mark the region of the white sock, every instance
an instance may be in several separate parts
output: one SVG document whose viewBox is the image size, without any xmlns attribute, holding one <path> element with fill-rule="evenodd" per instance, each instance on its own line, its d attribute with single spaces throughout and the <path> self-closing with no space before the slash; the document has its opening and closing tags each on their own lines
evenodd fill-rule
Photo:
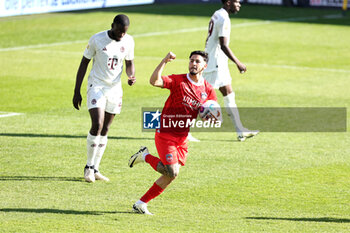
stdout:
<svg viewBox="0 0 350 233">
<path fill-rule="evenodd" d="M 231 120 L 235 127 L 237 132 L 243 132 L 244 130 L 244 128 L 241 122 L 237 106 L 235 102 L 235 93 L 233 92 L 223 98 L 226 110 L 231 119 Z"/>
<path fill-rule="evenodd" d="M 89 166 L 93 166 L 94 164 L 94 160 L 98 147 L 99 142 L 100 140 L 100 136 L 94 136 L 89 133 L 88 132 L 87 141 L 87 165 Z"/>
<path fill-rule="evenodd" d="M 146 204 L 146 203 L 140 200 L 139 200 L 134 204 Z"/>
<path fill-rule="evenodd" d="M 97 170 L 99 170 L 99 165 L 103 155 L 106 148 L 106 147 L 108 140 L 107 135 L 105 136 L 100 136 L 100 140 L 98 146 L 94 161 L 94 168 Z"/>
<path fill-rule="evenodd" d="M 145 152 L 142 154 L 142 158 L 144 162 L 145 161 L 145 157 L 150 153 Z"/>
</svg>

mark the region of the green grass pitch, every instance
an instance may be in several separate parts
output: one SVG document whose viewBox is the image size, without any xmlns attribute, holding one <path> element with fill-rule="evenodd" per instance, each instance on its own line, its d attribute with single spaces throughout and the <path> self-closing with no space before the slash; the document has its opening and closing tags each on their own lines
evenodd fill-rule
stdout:
<svg viewBox="0 0 350 233">
<path fill-rule="evenodd" d="M 348 232 L 350 228 L 350 131 L 335 133 L 275 133 L 263 132 L 256 137 L 243 143 L 235 142 L 235 133 L 193 133 L 202 142 L 190 144 L 188 161 L 177 179 L 164 193 L 149 204 L 149 210 L 156 214 L 151 217 L 131 213 L 131 207 L 159 176 L 145 163 L 131 169 L 127 167 L 128 158 L 142 145 L 146 145 L 155 154 L 154 133 L 141 132 L 141 107 L 162 106 L 169 91 L 151 87 L 148 83 L 151 72 L 169 50 L 177 54 L 177 60 L 167 65 L 164 74 L 187 72 L 188 55 L 192 50 L 203 49 L 210 15 L 221 6 L 217 4 L 200 5 L 159 5 L 116 8 L 111 9 L 0 18 L 0 116 L 10 112 L 23 113 L 16 116 L 0 118 L 0 232 Z M 232 29 L 230 46 L 241 61 L 247 64 L 248 72 L 242 76 L 230 62 L 233 87 L 236 93 L 238 107 L 350 107 L 350 29 L 350 16 L 341 17 L 338 9 L 309 9 L 266 6 L 243 5 L 239 14 L 231 17 Z M 86 159 L 86 135 L 90 126 L 90 121 L 86 107 L 86 77 L 82 87 L 83 108 L 78 112 L 71 105 L 76 72 L 89 37 L 97 32 L 108 29 L 115 14 L 125 12 L 132 22 L 128 33 L 134 36 L 136 44 L 135 56 L 137 85 L 129 87 L 123 74 L 124 99 L 122 113 L 117 117 L 110 130 L 108 146 L 101 164 L 101 170 L 112 182 L 89 184 L 83 181 L 82 175 Z M 219 95 L 219 102 L 223 107 L 223 98 Z"/>
</svg>

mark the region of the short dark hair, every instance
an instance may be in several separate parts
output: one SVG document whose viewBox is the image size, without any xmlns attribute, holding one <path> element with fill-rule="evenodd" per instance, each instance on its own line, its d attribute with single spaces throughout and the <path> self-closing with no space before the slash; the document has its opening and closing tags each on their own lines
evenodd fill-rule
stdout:
<svg viewBox="0 0 350 233">
<path fill-rule="evenodd" d="M 127 16 L 123 14 L 120 14 L 116 16 L 115 17 L 113 21 L 113 23 L 118 24 L 119 24 L 124 27 L 127 26 L 129 26 L 130 23 L 129 20 L 128 16 Z"/>
<path fill-rule="evenodd" d="M 190 59 L 192 56 L 193 55 L 198 55 L 202 56 L 205 62 L 208 62 L 208 53 L 207 53 L 203 51 L 198 50 L 191 52 L 191 53 L 189 57 Z"/>
<path fill-rule="evenodd" d="M 222 4 L 224 4 L 229 0 L 222 0 Z"/>
</svg>

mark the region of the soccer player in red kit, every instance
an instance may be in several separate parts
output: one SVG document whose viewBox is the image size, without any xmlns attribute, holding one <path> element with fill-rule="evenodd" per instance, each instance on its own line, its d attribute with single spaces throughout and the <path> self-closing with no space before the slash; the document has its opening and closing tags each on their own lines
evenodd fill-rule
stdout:
<svg viewBox="0 0 350 233">
<path fill-rule="evenodd" d="M 207 66 L 208 54 L 202 51 L 194 51 L 190 54 L 189 61 L 189 73 L 185 74 L 164 76 L 161 75 L 166 63 L 173 61 L 176 57 L 175 53 L 169 52 L 156 68 L 153 73 L 150 79 L 151 85 L 162 88 L 166 88 L 170 90 L 170 94 L 165 104 L 161 114 L 161 127 L 156 131 L 155 138 L 155 144 L 158 152 L 159 158 L 154 156 L 149 153 L 147 147 L 143 147 L 129 159 L 129 167 L 133 167 L 136 163 L 144 162 L 149 163 L 154 170 L 162 174 L 160 177 L 153 185 L 133 206 L 133 210 L 138 213 L 152 215 L 147 208 L 147 203 L 162 193 L 167 186 L 176 178 L 179 173 L 180 166 L 184 166 L 186 161 L 188 150 L 187 141 L 187 137 L 189 130 L 189 126 L 179 123 L 197 118 L 199 107 L 207 100 L 217 100 L 215 92 L 213 88 L 202 76 L 203 71 Z M 165 127 L 164 122 L 174 122 L 178 125 L 175 127 Z"/>
</svg>

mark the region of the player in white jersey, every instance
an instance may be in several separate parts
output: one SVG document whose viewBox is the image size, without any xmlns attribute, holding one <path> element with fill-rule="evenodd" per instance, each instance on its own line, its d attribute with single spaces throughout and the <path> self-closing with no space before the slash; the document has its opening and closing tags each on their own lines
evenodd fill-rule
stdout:
<svg viewBox="0 0 350 233">
<path fill-rule="evenodd" d="M 80 92 L 81 86 L 90 60 L 93 59 L 93 65 L 88 78 L 87 100 L 87 104 L 92 123 L 90 130 L 87 137 L 87 163 L 84 169 L 84 177 L 87 182 L 93 182 L 96 180 L 110 181 L 107 177 L 103 176 L 99 171 L 99 165 L 107 144 L 107 136 L 108 130 L 116 114 L 120 114 L 122 103 L 122 93 L 121 76 L 123 69 L 123 63 L 125 59 L 126 72 L 128 79 L 128 83 L 131 87 L 136 81 L 135 75 L 134 58 L 134 41 L 132 37 L 126 33 L 129 26 L 129 19 L 126 15 L 120 14 L 115 17 L 110 30 L 103 31 L 96 34 L 91 37 L 82 59 L 77 73 L 73 101 L 74 107 L 79 110 L 82 100 Z"/>
<path fill-rule="evenodd" d="M 219 89 L 223 96 L 225 107 L 237 131 L 239 141 L 243 141 L 247 138 L 254 136 L 260 132 L 258 131 L 252 131 L 243 127 L 235 101 L 235 94 L 232 89 L 231 84 L 231 78 L 228 66 L 228 59 L 234 62 L 241 73 L 247 72 L 246 66 L 237 58 L 229 47 L 230 34 L 231 30 L 231 24 L 229 14 L 238 12 L 241 6 L 239 0 L 222 0 L 223 7 L 214 13 L 209 23 L 208 34 L 205 51 L 209 54 L 208 67 L 204 71 L 203 76 L 215 89 Z"/>
</svg>

